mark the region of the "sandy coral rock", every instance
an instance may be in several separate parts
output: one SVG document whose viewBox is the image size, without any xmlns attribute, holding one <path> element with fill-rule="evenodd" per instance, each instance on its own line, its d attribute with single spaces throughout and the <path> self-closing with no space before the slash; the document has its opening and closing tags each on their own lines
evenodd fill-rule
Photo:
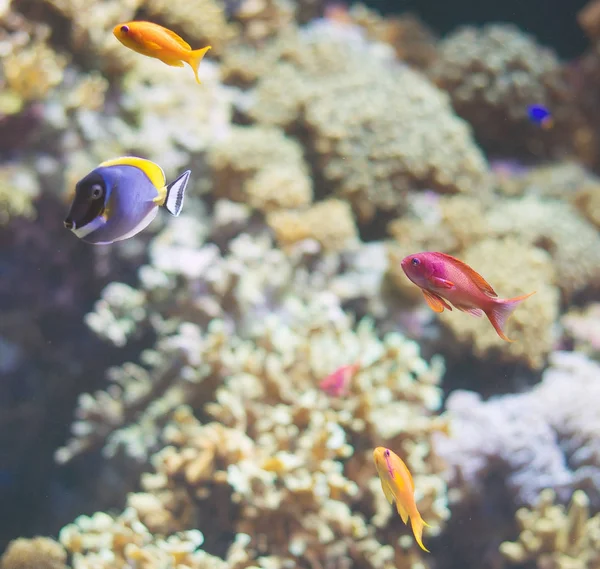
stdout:
<svg viewBox="0 0 600 569">
<path fill-rule="evenodd" d="M 516 542 L 503 542 L 500 546 L 500 553 L 510 564 L 522 564 L 533 561 L 539 569 L 565 569 L 570 568 L 585 569 L 598 569 L 600 565 L 600 514 L 591 517 L 589 500 L 584 491 L 577 490 L 573 493 L 568 508 L 556 503 L 556 496 L 552 489 L 545 489 L 540 494 L 538 503 L 531 509 L 524 508 L 517 510 L 516 519 L 521 533 Z"/>
<path fill-rule="evenodd" d="M 259 81 L 254 92 L 255 100 L 249 111 L 253 119 L 301 131 L 325 193 L 333 192 L 349 201 L 362 223 L 371 220 L 377 211 L 394 212 L 403 206 L 408 190 L 430 188 L 442 193 L 473 193 L 487 189 L 487 163 L 471 138 L 469 126 L 453 114 L 447 97 L 419 73 L 397 63 L 389 52 L 367 42 L 355 28 L 330 29 L 326 23 L 310 27 L 270 48 L 279 54 L 275 68 Z"/>
<path fill-rule="evenodd" d="M 286 247 L 304 239 L 314 239 L 320 243 L 325 251 L 340 251 L 355 246 L 358 240 L 358 232 L 349 203 L 339 200 L 331 199 L 317 203 L 305 210 L 299 211 L 288 211 L 282 210 L 268 214 L 267 223 L 273 230 L 280 246 Z"/>
<path fill-rule="evenodd" d="M 555 342 L 553 327 L 559 312 L 559 294 L 555 284 L 555 273 L 551 258 L 548 254 L 532 246 L 520 244 L 518 240 L 509 238 L 502 240 L 487 239 L 467 248 L 461 255 L 461 260 L 473 267 L 489 281 L 501 298 L 510 298 L 538 290 L 535 294 L 520 305 L 509 320 L 505 330 L 508 337 L 517 341 L 509 345 L 498 336 L 486 317 L 476 318 L 458 311 L 446 311 L 440 315 L 440 320 L 451 330 L 457 341 L 480 358 L 487 357 L 494 352 L 502 359 L 523 361 L 532 368 L 542 368 Z"/>
<path fill-rule="evenodd" d="M 21 538 L 15 540 L 10 543 L 0 560 L 0 569 L 67 569 L 66 561 L 67 559 L 67 554 L 64 548 L 58 543 L 50 538 L 42 537 L 38 537 L 30 539 Z"/>
<path fill-rule="evenodd" d="M 583 126 L 571 100 L 569 88 L 558 59 L 552 51 L 537 44 L 533 38 L 510 24 L 491 24 L 479 29 L 467 27 L 457 31 L 439 43 L 439 58 L 428 73 L 437 85 L 449 92 L 456 112 L 473 126 L 477 138 L 489 151 L 514 155 L 538 155 L 563 154 L 573 148 L 576 128 Z M 555 128 L 544 131 L 528 119 L 527 110 L 530 104 L 545 105 L 552 110 Z"/>
<path fill-rule="evenodd" d="M 263 127 L 233 127 L 230 136 L 219 142 L 210 149 L 208 160 L 214 172 L 214 191 L 216 195 L 245 203 L 263 211 L 286 208 L 296 208 L 307 205 L 312 201 L 312 184 L 303 157 L 302 150 L 298 143 L 278 129 Z"/>
</svg>

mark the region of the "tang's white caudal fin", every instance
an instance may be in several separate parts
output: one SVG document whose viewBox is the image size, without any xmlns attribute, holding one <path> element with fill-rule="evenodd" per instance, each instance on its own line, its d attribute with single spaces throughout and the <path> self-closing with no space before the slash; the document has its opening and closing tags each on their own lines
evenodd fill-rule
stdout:
<svg viewBox="0 0 600 569">
<path fill-rule="evenodd" d="M 174 216 L 178 216 L 182 210 L 185 192 L 191 171 L 188 170 L 183 173 L 175 180 L 167 185 L 166 190 L 166 197 L 163 206 Z"/>
</svg>

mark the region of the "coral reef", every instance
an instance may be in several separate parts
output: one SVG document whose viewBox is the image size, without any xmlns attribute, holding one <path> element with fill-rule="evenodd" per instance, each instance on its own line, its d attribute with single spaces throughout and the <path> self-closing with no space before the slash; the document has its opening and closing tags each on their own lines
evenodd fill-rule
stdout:
<svg viewBox="0 0 600 569">
<path fill-rule="evenodd" d="M 280 129 L 263 127 L 232 127 L 230 135 L 211 147 L 207 160 L 213 171 L 214 195 L 248 204 L 264 212 L 280 209 L 296 208 L 310 204 L 312 200 L 312 182 L 308 174 L 308 169 L 303 159 L 302 149 L 297 142 L 287 137 Z"/>
<path fill-rule="evenodd" d="M 592 303 L 583 308 L 573 308 L 561 317 L 561 323 L 564 329 L 564 333 L 567 339 L 573 343 L 576 351 L 584 353 L 595 359 L 600 359 L 600 303 Z"/>
<path fill-rule="evenodd" d="M 37 569 L 67 569 L 67 553 L 62 546 L 49 538 L 43 537 L 38 537 L 31 539 L 27 539 L 21 538 L 13 541 L 9 545 L 1 559 L 0 566 L 3 569 L 30 569 L 34 567 Z"/>
<path fill-rule="evenodd" d="M 468 27 L 457 30 L 439 43 L 439 56 L 429 70 L 429 75 L 437 85 L 449 92 L 456 112 L 473 126 L 477 138 L 489 152 L 512 156 L 558 156 L 579 151 L 576 141 L 585 139 L 589 129 L 579 111 L 560 62 L 551 50 L 538 45 L 532 37 L 510 24 L 489 24 L 480 29 Z M 527 112 L 530 105 L 544 105 L 551 110 L 554 122 L 553 128 L 544 130 L 529 120 Z"/>
<path fill-rule="evenodd" d="M 565 501 L 574 489 L 583 489 L 587 494 L 593 509 L 600 507 L 600 448 L 597 434 L 598 424 L 595 403 L 600 386 L 599 379 L 600 367 L 582 354 L 556 351 L 551 358 L 551 367 L 545 370 L 541 383 L 525 393 L 498 397 L 485 402 L 475 393 L 464 391 L 454 391 L 447 400 L 447 409 L 452 419 L 452 438 L 441 438 L 435 448 L 449 463 L 454 473 L 453 490 L 458 489 L 465 500 L 468 495 L 485 495 L 485 481 L 493 479 L 494 472 L 502 477 L 516 506 L 533 506 L 544 487 L 553 489 L 561 501 Z"/>
<path fill-rule="evenodd" d="M 568 509 L 561 505 L 555 504 L 555 494 L 550 488 L 541 492 L 539 500 L 533 509 L 522 508 L 515 514 L 521 534 L 516 542 L 505 542 L 501 544 L 500 551 L 504 558 L 512 564 L 522 564 L 533 560 L 538 568 L 550 569 L 583 568 L 595 569 L 600 566 L 600 515 L 590 516 L 590 505 L 586 494 L 579 489 L 573 493 Z"/>
<path fill-rule="evenodd" d="M 254 65 L 258 79 L 248 111 L 251 118 L 259 123 L 277 125 L 297 135 L 306 146 L 316 168 L 315 177 L 321 193 L 332 193 L 349 201 L 361 222 L 370 222 L 377 211 L 394 212 L 403 206 L 409 190 L 430 188 L 442 193 L 481 192 L 487 188 L 487 163 L 471 140 L 468 126 L 452 113 L 446 96 L 432 85 L 419 73 L 394 62 L 390 53 L 366 42 L 354 26 L 313 25 L 299 33 L 290 33 L 274 42 Z M 227 76 L 249 75 L 249 69 L 240 69 L 246 60 L 230 58 Z"/>
</svg>

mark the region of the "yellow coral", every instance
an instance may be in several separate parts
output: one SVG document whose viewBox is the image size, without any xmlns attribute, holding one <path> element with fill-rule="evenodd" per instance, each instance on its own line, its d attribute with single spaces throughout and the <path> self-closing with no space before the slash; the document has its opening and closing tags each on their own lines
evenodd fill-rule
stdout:
<svg viewBox="0 0 600 569">
<path fill-rule="evenodd" d="M 267 217 L 267 223 L 273 230 L 280 246 L 288 246 L 304 239 L 311 238 L 319 242 L 325 250 L 336 251 L 343 250 L 351 247 L 358 242 L 358 234 L 351 208 L 347 203 L 340 200 L 330 199 L 316 204 L 303 211 L 290 211 L 282 210 L 270 213 Z"/>
<path fill-rule="evenodd" d="M 600 565 L 600 514 L 590 517 L 588 496 L 582 491 L 577 489 L 573 494 L 568 510 L 562 506 L 555 504 L 555 495 L 552 489 L 545 489 L 540 495 L 539 501 L 534 509 L 523 508 L 517 511 L 516 519 L 521 532 L 516 542 L 503 542 L 499 550 L 506 560 L 514 564 L 522 564 L 534 560 L 539 569 L 598 569 Z"/>
<path fill-rule="evenodd" d="M 39 191 L 39 185 L 37 180 L 28 169 L 22 166 L 12 165 L 5 165 L 0 168 L 0 226 L 9 222 L 12 217 L 20 216 L 32 218 L 36 213 L 33 202 Z"/>
<path fill-rule="evenodd" d="M 492 284 L 499 296 L 506 298 L 522 295 L 537 290 L 536 294 L 520 305 L 509 320 L 505 332 L 509 338 L 516 340 L 514 344 L 508 344 L 500 338 L 486 317 L 478 318 L 456 311 L 444 311 L 439 318 L 453 333 L 459 342 L 480 357 L 487 357 L 495 351 L 501 359 L 522 360 L 532 367 L 541 369 L 554 344 L 553 326 L 558 316 L 559 306 L 559 295 L 555 284 L 555 272 L 549 255 L 534 247 L 521 244 L 517 239 L 507 238 L 502 240 L 486 239 L 464 250 L 460 258 L 481 274 Z"/>
<path fill-rule="evenodd" d="M 303 159 L 302 150 L 297 142 L 287 137 L 279 129 L 263 127 L 232 127 L 230 136 L 216 143 L 209 151 L 209 164 L 213 167 L 214 179 L 214 193 L 220 197 L 243 202 L 263 211 L 285 208 L 295 208 L 307 205 L 312 201 L 312 183 Z"/>
<path fill-rule="evenodd" d="M 67 557 L 66 551 L 60 544 L 49 538 L 43 537 L 38 537 L 30 539 L 16 539 L 10 543 L 0 561 L 0 569 L 67 569 L 66 561 Z"/>
</svg>

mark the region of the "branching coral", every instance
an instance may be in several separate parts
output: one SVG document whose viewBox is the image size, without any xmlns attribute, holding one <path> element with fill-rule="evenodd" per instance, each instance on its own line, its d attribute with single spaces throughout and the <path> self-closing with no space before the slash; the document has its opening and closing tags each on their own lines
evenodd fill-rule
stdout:
<svg viewBox="0 0 600 569">
<path fill-rule="evenodd" d="M 576 140 L 587 127 L 578 112 L 559 61 L 551 51 L 538 45 L 533 38 L 511 25 L 491 24 L 480 29 L 462 28 L 439 43 L 439 57 L 428 73 L 438 85 L 449 92 L 456 112 L 472 125 L 478 138 L 489 151 L 512 155 L 537 155 L 560 154 L 574 151 Z M 527 110 L 531 104 L 545 105 L 552 110 L 555 128 L 543 131 L 528 119 Z"/>
<path fill-rule="evenodd" d="M 456 391 L 448 397 L 447 408 L 452 420 L 452 437 L 441 439 L 436 448 L 451 465 L 455 476 L 453 484 L 464 495 L 474 494 L 485 496 L 485 481 L 499 476 L 504 480 L 516 505 L 534 505 L 542 488 L 553 488 L 563 502 L 575 488 L 586 490 L 593 508 L 600 506 L 600 440 L 598 436 L 597 398 L 600 394 L 600 367 L 580 353 L 555 352 L 551 359 L 552 366 L 544 372 L 542 383 L 523 394 L 502 396 L 484 403 L 476 393 Z"/>
<path fill-rule="evenodd" d="M 160 451 L 151 458 L 155 472 L 142 477 L 143 493 L 130 495 L 128 503 L 151 533 L 168 534 L 195 526 L 211 537 L 210 547 L 216 548 L 216 538 L 224 533 L 250 535 L 245 551 L 248 561 L 264 567 L 263 555 L 273 556 L 279 563 L 305 561 L 324 565 L 349 559 L 369 567 L 411 566 L 419 560 L 403 561 L 402 551 L 413 548 L 408 540 L 396 553 L 389 547 L 381 558 L 372 554 L 382 547 L 376 536 L 380 533 L 391 541 L 395 533 L 388 521 L 394 517 L 376 485 L 370 454 L 375 444 L 386 444 L 402 454 L 414 474 L 420 510 L 437 532 L 448 515 L 444 484 L 439 475 L 442 466 L 431 452 L 430 434 L 446 427 L 434 414 L 441 402 L 439 360 L 429 366 L 419 357 L 417 345 L 393 333 L 379 340 L 368 320 L 353 327 L 352 319 L 340 310 L 333 296 L 308 305 L 289 299 L 279 316 L 271 315 L 246 338 L 225 333 L 223 323 L 214 320 L 206 340 L 191 322 L 180 326 L 179 331 L 163 341 L 182 350 L 188 362 L 179 372 L 180 394 L 187 383 L 187 394 L 177 401 L 165 394 L 162 405 L 155 397 L 135 426 L 137 438 L 151 442 L 162 419 L 151 412 L 151 407 L 162 408 L 165 424 Z M 352 396 L 334 401 L 318 389 L 318 381 L 340 364 L 359 360 L 362 368 L 352 381 Z M 201 425 L 188 408 L 180 406 L 184 399 L 220 422 Z M 209 352 L 203 347 L 218 330 L 223 338 Z M 361 512 L 351 513 L 351 503 L 361 504 Z M 371 527 L 367 517 L 376 514 Z M 213 390 L 204 389 L 212 381 Z"/>
<path fill-rule="evenodd" d="M 522 508 L 517 512 L 516 517 L 521 532 L 516 542 L 503 542 L 499 550 L 506 560 L 513 564 L 520 564 L 535 560 L 537 568 L 544 569 L 597 569 L 600 565 L 600 514 L 591 517 L 589 500 L 583 491 L 578 490 L 573 493 L 568 509 L 555 504 L 555 494 L 550 488 L 541 492 L 538 503 L 533 509 Z"/>
</svg>

